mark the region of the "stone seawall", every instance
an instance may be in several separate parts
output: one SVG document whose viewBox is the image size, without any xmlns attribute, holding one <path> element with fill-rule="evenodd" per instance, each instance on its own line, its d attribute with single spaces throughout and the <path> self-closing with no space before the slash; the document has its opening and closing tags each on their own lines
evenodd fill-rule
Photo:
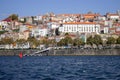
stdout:
<svg viewBox="0 0 120 80">
<path fill-rule="evenodd" d="M 54 50 L 54 53 L 50 55 L 120 55 L 120 49 L 67 49 L 65 50 Z"/>
<path fill-rule="evenodd" d="M 34 50 L 31 49 L 27 50 L 23 50 L 19 49 L 21 50 L 0 50 L 0 56 L 18 56 L 21 51 L 23 54 L 28 54 L 38 51 L 33 49 Z"/>
<path fill-rule="evenodd" d="M 120 49 L 61 49 L 57 50 L 52 50 L 45 52 L 42 53 L 42 55 L 52 56 L 50 55 L 54 56 L 53 55 L 55 56 L 58 55 L 62 55 L 60 56 L 65 55 L 120 55 Z M 26 54 L 24 55 L 29 55 L 35 52 L 39 51 L 40 50 L 33 49 L 30 49 L 26 50 L 0 50 L 0 56 L 16 56 L 21 52 L 24 54 L 22 55 Z"/>
</svg>

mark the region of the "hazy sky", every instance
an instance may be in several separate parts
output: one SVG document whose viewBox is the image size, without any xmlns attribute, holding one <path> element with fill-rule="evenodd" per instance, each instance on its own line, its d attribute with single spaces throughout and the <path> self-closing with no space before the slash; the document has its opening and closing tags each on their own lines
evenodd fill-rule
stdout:
<svg viewBox="0 0 120 80">
<path fill-rule="evenodd" d="M 2 19 L 13 13 L 18 14 L 20 16 L 31 16 L 43 14 L 50 12 L 53 12 L 57 14 L 62 13 L 87 13 L 88 11 L 92 11 L 92 12 L 104 14 L 107 12 L 113 12 L 111 13 L 118 11 L 116 10 L 120 10 L 120 0 L 0 0 L 0 19 Z"/>
</svg>

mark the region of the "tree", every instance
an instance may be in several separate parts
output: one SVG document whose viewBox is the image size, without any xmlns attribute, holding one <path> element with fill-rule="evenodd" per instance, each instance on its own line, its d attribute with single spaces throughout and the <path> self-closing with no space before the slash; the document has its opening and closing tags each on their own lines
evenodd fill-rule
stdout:
<svg viewBox="0 0 120 80">
<path fill-rule="evenodd" d="M 53 45 L 52 46 L 56 44 L 56 43 L 55 39 L 51 39 L 53 40 L 49 40 L 47 41 L 49 45 Z"/>
<path fill-rule="evenodd" d="M 108 37 L 107 40 L 107 44 L 115 44 L 116 42 L 115 38 L 113 37 Z"/>
<path fill-rule="evenodd" d="M 93 39 L 94 39 L 93 42 L 95 44 L 98 46 L 98 45 L 103 43 L 102 38 L 101 40 L 101 36 L 97 35 L 95 35 Z"/>
<path fill-rule="evenodd" d="M 33 37 L 29 37 L 27 41 L 29 42 L 31 47 L 34 48 L 36 48 L 40 43 L 40 41 L 39 41 Z"/>
<path fill-rule="evenodd" d="M 60 28 L 56 28 L 55 30 L 55 34 L 58 35 L 60 34 L 59 29 Z"/>
<path fill-rule="evenodd" d="M 64 39 L 61 39 L 57 44 L 58 46 L 62 46 L 65 45 Z"/>
<path fill-rule="evenodd" d="M 14 14 L 10 15 L 8 18 L 12 19 L 12 21 L 17 20 L 18 20 L 18 15 Z"/>
<path fill-rule="evenodd" d="M 77 38 L 73 40 L 73 44 L 74 46 L 78 46 L 84 43 L 81 39 Z"/>
<path fill-rule="evenodd" d="M 91 36 L 87 38 L 87 44 L 93 45 L 94 41 L 94 38 Z"/>
<path fill-rule="evenodd" d="M 65 36 L 69 36 L 69 33 L 65 33 Z"/>
<path fill-rule="evenodd" d="M 12 38 L 2 38 L 1 40 L 1 44 L 5 44 L 3 45 L 8 44 L 9 44 L 9 45 L 13 43 L 14 42 Z"/>
<path fill-rule="evenodd" d="M 64 41 L 64 45 L 67 45 L 67 47 L 70 43 L 71 45 L 73 41 L 71 37 L 67 36 L 62 40 Z"/>
<path fill-rule="evenodd" d="M 98 45 L 103 43 L 103 42 L 100 36 L 99 35 L 95 35 L 94 37 L 91 36 L 87 38 L 87 44 L 94 45 L 92 44 L 96 44 L 98 47 Z"/>
<path fill-rule="evenodd" d="M 120 36 L 119 36 L 116 41 L 117 44 L 120 44 Z"/>
<path fill-rule="evenodd" d="M 24 39 L 20 39 L 15 41 L 17 42 L 15 43 L 22 44 L 26 43 L 26 40 Z"/>
</svg>

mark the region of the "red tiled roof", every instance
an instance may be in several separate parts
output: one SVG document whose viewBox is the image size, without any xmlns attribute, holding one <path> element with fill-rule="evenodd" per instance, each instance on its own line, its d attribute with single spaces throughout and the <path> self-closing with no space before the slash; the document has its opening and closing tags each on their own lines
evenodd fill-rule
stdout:
<svg viewBox="0 0 120 80">
<path fill-rule="evenodd" d="M 24 32 L 31 32 L 29 30 L 25 30 Z"/>
<path fill-rule="evenodd" d="M 58 16 L 80 16 L 80 14 L 58 14 Z"/>
<path fill-rule="evenodd" d="M 117 14 L 108 14 L 108 16 L 120 16 Z"/>
<path fill-rule="evenodd" d="M 120 26 L 120 23 L 116 23 L 116 24 L 113 25 L 115 26 Z"/>
<path fill-rule="evenodd" d="M 12 20 L 13 19 L 7 18 L 1 21 L 11 22 Z"/>
<path fill-rule="evenodd" d="M 83 14 L 83 16 L 100 16 L 100 14 Z"/>
<path fill-rule="evenodd" d="M 109 28 L 109 30 L 115 30 L 115 28 Z"/>
</svg>

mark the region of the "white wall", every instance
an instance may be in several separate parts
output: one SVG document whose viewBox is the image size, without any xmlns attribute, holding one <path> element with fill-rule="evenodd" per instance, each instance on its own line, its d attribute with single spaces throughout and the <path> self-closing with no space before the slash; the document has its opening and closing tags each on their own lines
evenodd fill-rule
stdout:
<svg viewBox="0 0 120 80">
<path fill-rule="evenodd" d="M 37 36 L 46 36 L 48 33 L 48 29 L 46 28 L 42 29 L 38 28 L 40 29 L 37 28 L 32 30 L 32 35 Z"/>
<path fill-rule="evenodd" d="M 100 25 L 90 24 L 63 24 L 63 26 L 61 27 L 59 27 L 59 31 L 62 32 L 67 33 L 65 32 L 70 32 L 77 33 L 75 32 L 84 33 L 82 32 L 87 33 L 96 32 L 98 34 L 100 31 Z"/>
</svg>

